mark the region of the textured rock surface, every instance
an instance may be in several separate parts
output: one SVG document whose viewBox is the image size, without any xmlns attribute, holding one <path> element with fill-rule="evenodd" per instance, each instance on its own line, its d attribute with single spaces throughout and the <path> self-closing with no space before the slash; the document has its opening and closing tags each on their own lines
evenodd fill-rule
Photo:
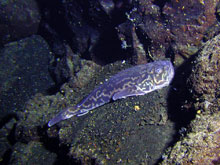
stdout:
<svg viewBox="0 0 220 165">
<path fill-rule="evenodd" d="M 51 165 L 55 163 L 56 158 L 56 154 L 52 153 L 51 153 L 45 149 L 42 143 L 33 141 L 31 142 L 27 143 L 29 144 L 18 143 L 14 146 L 14 150 L 11 157 L 10 164 L 40 164 L 46 164 Z"/>
<path fill-rule="evenodd" d="M 214 38 L 206 43 L 206 44 L 200 53 L 195 62 L 196 64 L 194 68 L 193 67 L 193 72 L 194 72 L 190 78 L 190 83 L 192 84 L 193 94 L 194 92 L 194 97 L 196 97 L 200 96 L 200 98 L 204 99 L 204 101 L 212 102 L 220 96 L 220 88 L 219 90 L 220 84 L 220 35 L 219 35 Z"/>
<path fill-rule="evenodd" d="M 107 0 L 93 1 L 84 0 L 82 1 L 61 1 L 57 2 L 52 5 L 48 2 L 41 1 L 42 17 L 42 25 L 39 32 L 48 42 L 57 59 L 54 60 L 53 67 L 54 74 L 57 78 L 57 82 L 61 84 L 67 81 L 69 77 L 68 73 L 65 68 L 66 57 L 68 53 L 65 48 L 65 44 L 71 48 L 73 53 L 82 58 L 91 60 L 101 65 L 113 62 L 117 60 L 129 60 L 136 64 L 145 63 L 154 60 L 169 58 L 178 66 L 197 53 L 205 41 L 212 37 L 220 31 L 220 26 L 218 26 L 217 13 L 219 7 L 217 7 L 219 0 L 209 0 L 205 1 L 197 0 L 178 1 L 174 0 L 166 1 L 143 0 L 137 1 L 105 1 Z M 58 26 L 57 22 L 61 23 Z"/>
<path fill-rule="evenodd" d="M 67 83 L 62 86 L 61 91 L 54 96 L 44 96 L 38 95 L 28 102 L 24 113 L 20 113 L 20 121 L 17 126 L 15 136 L 18 141 L 28 142 L 34 140 L 45 139 L 47 134 L 48 141 L 55 139 L 60 139 L 52 145 L 63 146 L 72 146 L 69 150 L 69 156 L 78 160 L 84 163 L 90 163 L 94 161 L 98 163 L 115 163 L 119 162 L 128 163 L 152 163 L 157 161 L 160 157 L 165 148 L 171 140 L 173 135 L 175 132 L 174 124 L 168 120 L 166 98 L 168 90 L 167 88 L 153 92 L 145 96 L 133 97 L 120 100 L 110 103 L 98 108 L 84 116 L 74 118 L 61 122 L 47 130 L 47 133 L 39 134 L 40 131 L 44 132 L 46 129 L 45 125 L 54 115 L 66 106 L 74 105 L 87 95 L 101 82 L 110 77 L 110 73 L 113 74 L 122 69 L 121 63 L 117 63 L 113 65 L 107 65 L 95 77 L 89 84 L 79 88 L 72 88 Z M 123 67 L 128 67 L 127 65 L 123 65 Z M 62 150 L 62 148 L 58 148 L 58 150 Z"/>
<path fill-rule="evenodd" d="M 0 52 L 0 83 L 1 81 L 0 90 L 0 99 L 1 105 L 0 103 L 1 113 L 0 118 L 4 117 L 5 114 L 12 113 L 21 110 L 23 107 L 25 102 L 33 95 L 39 92 L 44 92 L 53 85 L 53 83 L 48 71 L 48 64 L 51 57 L 50 51 L 48 45 L 43 39 L 43 38 L 37 35 L 33 35 L 33 36 L 14 42 L 5 45 L 5 46 Z"/>
<path fill-rule="evenodd" d="M 191 127 L 190 131 L 182 140 L 178 142 L 170 149 L 169 149 L 167 154 L 163 155 L 163 159 L 166 159 L 160 164 L 179 164 L 183 165 L 188 164 L 219 164 L 220 162 L 220 149 L 219 151 L 220 145 L 220 113 L 218 112 L 213 115 L 214 114 L 199 114 L 197 115 L 195 120 L 191 123 Z"/>
<path fill-rule="evenodd" d="M 18 40 L 22 38 L 27 37 L 33 34 L 36 34 L 39 26 L 41 16 L 36 2 L 34 1 L 36 0 L 2 0 L 4 1 L 0 1 L 0 21 L 1 19 L 0 26 L 0 44 L 4 44 L 9 42 L 11 41 Z"/>
<path fill-rule="evenodd" d="M 203 44 L 203 40 L 206 36 L 213 37 L 211 36 L 219 31 L 219 27 L 216 21 L 217 21 L 215 13 L 216 13 L 216 8 L 218 1 L 209 0 L 205 1 L 195 0 L 178 1 L 174 0 L 163 2 L 159 2 L 151 0 L 149 1 L 141 0 L 133 3 L 133 8 L 127 13 L 127 17 L 131 24 L 129 30 L 125 30 L 124 26 L 120 25 L 118 26 L 119 32 L 119 39 L 124 42 L 126 41 L 128 45 L 132 45 L 131 39 L 132 28 L 135 28 L 135 31 L 145 50 L 146 56 L 147 58 L 160 59 L 165 57 L 163 56 L 171 57 L 177 65 L 183 64 L 184 60 L 195 54 Z M 135 44 L 133 46 L 134 50 L 135 50 Z M 212 31 L 208 30 L 212 28 Z"/>
<path fill-rule="evenodd" d="M 0 106 L 1 112 L 0 117 L 1 123 L 0 121 L 1 146 L 1 150 L 0 154 L 1 160 L 0 162 L 4 163 L 8 161 L 9 156 L 13 149 L 13 146 L 16 142 L 14 136 L 16 124 L 20 118 L 18 117 L 19 112 L 24 111 L 25 103 L 35 94 L 40 92 L 44 93 L 55 83 L 53 83 L 48 71 L 48 65 L 51 55 L 47 43 L 40 36 L 35 35 L 15 42 L 5 44 L 4 48 L 0 50 L 0 102 L 1 102 Z"/>
<path fill-rule="evenodd" d="M 206 43 L 204 47 L 199 54 L 195 61 L 195 65 L 194 67 L 188 83 L 192 88 L 190 89 L 195 100 L 194 106 L 197 112 L 196 118 L 192 121 L 189 127 L 188 134 L 184 137 L 171 148 L 168 152 L 163 158 L 165 159 L 161 164 L 171 164 L 175 163 L 182 164 L 220 164 L 220 111 L 220 100 L 219 96 L 220 88 L 220 55 L 220 34 L 214 38 Z"/>
<path fill-rule="evenodd" d="M 184 164 L 209 162 L 209 164 L 219 163 L 219 111 L 220 103 L 219 98 L 220 94 L 219 87 L 219 36 L 208 42 L 197 58 L 191 76 L 188 80 L 189 91 L 194 100 L 193 105 L 190 101 L 186 106 L 187 99 L 184 92 L 186 76 L 191 69 L 188 65 L 190 59 L 196 53 L 206 40 L 212 37 L 220 31 L 216 16 L 219 21 L 219 11 L 218 0 L 192 0 L 180 1 L 176 0 L 164 1 L 151 0 L 129 1 L 98 0 L 93 2 L 88 0 L 76 1 L 38 1 L 40 5 L 43 19 L 41 29 L 39 33 L 47 39 L 54 56 L 50 69 L 60 90 L 56 95 L 45 96 L 38 93 L 50 86 L 51 79 L 49 78 L 46 66 L 50 55 L 47 43 L 39 36 L 34 36 L 20 41 L 7 44 L 2 50 L 0 70 L 4 70 L 0 75 L 1 84 L 0 89 L 2 98 L 8 104 L 1 104 L 2 109 L 8 110 L 5 108 L 21 110 L 25 101 L 25 111 L 17 113 L 16 120 L 10 116 L 1 122 L 2 126 L 0 130 L 2 143 L 1 160 L 8 160 L 11 155 L 11 162 L 32 163 L 30 158 L 36 156 L 34 160 L 47 160 L 54 161 L 56 152 L 58 162 L 64 163 L 69 161 L 85 163 L 96 163 L 153 164 L 158 160 L 170 141 L 174 140 L 173 136 L 183 123 L 190 118 L 191 109 L 195 109 L 197 113 L 196 117 L 189 126 L 188 134 L 164 155 L 164 164 L 170 164 L 177 163 Z M 167 99 L 168 88 L 143 96 L 127 98 L 110 103 L 98 108 L 84 116 L 64 121 L 48 129 L 47 123 L 57 112 L 68 106 L 75 105 L 85 97 L 97 86 L 107 78 L 119 71 L 129 66 L 126 61 L 118 62 L 101 67 L 94 63 L 106 64 L 121 59 L 130 60 L 136 64 L 145 63 L 152 60 L 162 59 L 166 57 L 170 58 L 177 67 L 181 63 L 182 70 L 175 77 L 176 85 Z M 5 13 L 3 21 L 7 20 L 16 23 L 17 17 L 21 16 L 23 21 L 29 18 L 26 14 L 26 1 L 8 1 L 0 1 L 4 8 Z M 17 32 L 22 29 L 22 36 L 18 36 L 10 31 L 11 36 L 8 35 L 6 24 L 0 26 L 4 33 L 2 40 L 6 42 L 29 34 L 25 29 L 29 26 L 27 21 L 23 30 L 20 24 L 12 27 Z M 35 33 L 39 22 L 35 3 L 30 3 L 35 7 L 30 9 L 33 18 L 30 22 L 30 33 Z M 24 3 L 24 7 L 12 8 L 17 3 Z M 168 121 L 168 112 L 170 116 L 175 123 Z M 31 67 L 27 67 L 25 61 L 30 62 Z M 6 9 L 6 6 L 12 2 L 13 5 Z M 27 103 L 26 99 L 35 94 Z M 22 13 L 14 17 L 15 12 Z M 35 86 L 30 86 L 33 80 Z M 23 8 L 24 12 L 18 12 Z M 37 69 L 32 68 L 37 65 Z"/>
</svg>

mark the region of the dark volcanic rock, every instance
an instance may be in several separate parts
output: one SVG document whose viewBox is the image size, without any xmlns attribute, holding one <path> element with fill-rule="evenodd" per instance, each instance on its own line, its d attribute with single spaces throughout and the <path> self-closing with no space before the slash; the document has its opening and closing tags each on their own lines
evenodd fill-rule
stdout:
<svg viewBox="0 0 220 165">
<path fill-rule="evenodd" d="M 16 143 L 15 147 L 14 145 L 14 150 L 11 157 L 10 164 L 31 164 L 40 164 L 38 165 L 44 164 L 51 165 L 55 163 L 56 158 L 56 154 L 52 153 L 51 153 L 45 149 L 42 143 L 33 141 L 26 144 L 20 143 Z"/>
<path fill-rule="evenodd" d="M 164 17 L 167 22 L 166 23 L 170 30 L 172 43 L 171 45 L 176 55 L 177 61 L 179 63 L 181 59 L 187 58 L 192 55 L 196 53 L 201 46 L 209 28 L 216 26 L 216 8 L 218 1 L 207 0 L 205 1 L 196 0 L 176 1 L 174 0 L 168 3 L 163 7 L 163 11 Z"/>
<path fill-rule="evenodd" d="M 69 45 L 74 53 L 85 59 L 93 60 L 97 63 L 104 64 L 116 61 L 117 60 L 126 58 L 126 56 L 121 49 L 120 41 L 118 40 L 117 33 L 115 27 L 121 23 L 126 20 L 125 13 L 131 6 L 131 2 L 123 1 L 118 2 L 101 0 L 100 1 L 78 0 L 76 1 L 40 1 L 39 3 L 41 7 L 42 15 L 42 25 L 39 32 L 47 41 L 51 47 L 53 52 L 60 57 L 66 56 L 65 52 L 66 53 L 63 45 L 63 41 Z"/>
<path fill-rule="evenodd" d="M 72 146 L 69 154 L 86 164 L 94 160 L 98 163 L 103 164 L 114 164 L 118 163 L 131 164 L 153 164 L 157 162 L 165 149 L 171 141 L 175 131 L 174 124 L 167 120 L 166 102 L 164 99 L 165 93 L 168 92 L 164 89 L 159 92 L 154 92 L 144 96 L 129 98 L 105 105 L 96 109 L 91 113 L 84 117 L 72 133 L 70 126 L 61 128 L 59 133 L 60 140 L 65 142 L 72 141 Z M 135 111 L 135 107 L 140 107 L 139 111 Z M 71 141 L 69 137 L 73 137 Z"/>
<path fill-rule="evenodd" d="M 160 59 L 165 57 L 170 57 L 174 60 L 177 65 L 181 64 L 184 60 L 188 58 L 197 52 L 202 45 L 204 38 L 207 39 L 207 36 L 212 37 L 212 35 L 219 31 L 219 28 L 216 17 L 216 8 L 218 1 L 207 0 L 207 1 L 194 0 L 178 1 L 174 0 L 168 1 L 161 3 L 161 1 L 149 1 L 142 0 L 133 3 L 134 7 L 127 13 L 127 17 L 129 21 L 134 25 L 130 27 L 132 28 L 134 27 L 138 37 L 146 51 L 146 56 L 151 58 L 155 60 Z M 119 35 L 125 34 L 125 37 L 121 39 L 123 42 L 127 41 L 127 45 L 133 45 L 129 41 L 129 37 L 119 26 Z M 208 30 L 212 28 L 212 31 Z"/>
<path fill-rule="evenodd" d="M 0 52 L 0 80 L 1 84 L 0 89 L 1 92 L 0 97 L 1 120 L 6 114 L 15 112 L 20 110 L 23 108 L 24 104 L 30 97 L 39 92 L 44 92 L 53 85 L 53 83 L 48 71 L 48 66 L 51 55 L 47 43 L 39 36 L 35 35 L 16 42 L 12 42 L 6 45 Z"/>
<path fill-rule="evenodd" d="M 213 164 L 219 164 L 220 162 L 219 156 L 220 140 L 220 98 L 219 100 L 220 92 L 220 55 L 220 34 L 206 43 L 204 47 L 196 58 L 192 73 L 188 81 L 189 89 L 191 91 L 194 102 L 193 106 L 197 112 L 195 119 L 191 122 L 188 128 L 188 134 L 179 141 L 173 147 L 168 150 L 167 154 L 164 154 L 163 158 L 165 159 L 162 164 Z"/>
<path fill-rule="evenodd" d="M 48 66 L 51 55 L 47 43 L 40 36 L 34 35 L 34 36 L 20 40 L 16 42 L 12 42 L 8 44 L 5 44 L 4 48 L 0 50 L 0 83 L 1 81 L 0 90 L 0 106 L 1 112 L 0 119 L 0 123 L 1 144 L 1 151 L 0 155 L 3 163 L 8 161 L 8 160 L 14 144 L 16 143 L 15 131 L 17 120 L 21 119 L 19 116 L 19 112 L 24 111 L 24 106 L 26 102 L 31 97 L 37 93 L 46 93 L 47 89 L 51 87 L 53 83 L 48 71 Z"/>
<path fill-rule="evenodd" d="M 17 159 L 16 150 L 23 155 L 29 147 L 35 151 L 35 141 L 40 151 L 44 148 L 39 141 L 43 141 L 47 148 L 56 153 L 67 156 L 67 152 L 71 159 L 76 159 L 85 164 L 97 163 L 102 164 L 108 163 L 113 164 L 120 163 L 129 164 L 154 164 L 159 160 L 164 150 L 173 139 L 175 132 L 174 123 L 168 119 L 168 112 L 181 111 L 175 108 L 170 111 L 168 104 L 168 88 L 153 92 L 145 96 L 131 97 L 106 104 L 81 117 L 75 117 L 61 122 L 48 129 L 47 125 L 48 121 L 64 108 L 75 105 L 85 97 L 96 87 L 117 72 L 129 66 L 119 62 L 107 65 L 101 68 L 89 60 L 106 63 L 132 56 L 137 56 L 136 63 L 145 62 L 169 57 L 177 64 L 181 64 L 184 60 L 195 54 L 203 43 L 203 39 L 207 36 L 211 37 L 216 33 L 207 31 L 213 27 L 216 21 L 215 8 L 218 2 L 209 0 L 205 1 L 197 0 L 178 1 L 174 0 L 161 2 L 162 1 L 118 1 L 120 2 L 102 0 L 94 1 L 82 0 L 84 1 L 55 1 L 55 7 L 48 3 L 44 15 L 44 26 L 48 26 L 47 30 L 51 33 L 47 39 L 55 40 L 49 44 L 57 55 L 53 62 L 57 82 L 66 82 L 61 87 L 60 92 L 50 96 L 45 96 L 38 94 L 33 97 L 25 104 L 25 111 L 18 113 L 18 121 L 15 130 L 15 139 L 19 142 L 15 147 L 13 158 Z M 186 153 L 193 151 L 203 157 L 208 153 L 217 154 L 219 141 L 219 112 L 215 116 L 211 114 L 219 111 L 219 75 L 218 71 L 219 65 L 219 45 L 216 41 L 214 46 L 209 44 L 198 59 L 190 79 L 194 98 L 200 97 L 194 105 L 198 113 L 195 120 L 190 124 L 192 132 L 182 141 L 177 143 L 168 155 L 162 155 L 166 163 L 190 162 L 191 158 L 197 161 L 196 155 Z M 29 78 L 29 74 L 48 79 L 45 67 L 47 63 L 33 63 L 45 69 L 43 73 L 29 67 L 20 71 L 16 64 L 17 58 L 10 59 L 16 68 L 13 73 L 18 70 L 22 73 L 27 70 L 33 71 L 24 75 Z M 27 90 L 33 88 L 24 83 L 25 88 L 21 88 L 20 96 L 15 99 L 21 98 L 25 101 Z M 38 90 L 38 84 L 48 86 L 48 80 L 39 82 L 34 79 Z M 122 6 L 126 2 L 134 7 L 128 11 Z M 39 50 L 44 56 L 39 59 L 47 60 L 48 48 L 46 52 Z M 2 68 L 7 72 L 2 74 L 2 80 L 9 75 L 9 70 Z M 20 142 L 26 142 L 27 146 L 19 148 Z M 21 76 L 16 75 L 20 80 L 28 81 Z M 7 82 L 1 90 L 7 91 Z M 39 61 L 33 57 L 27 61 Z M 33 43 L 41 45 L 39 39 Z M 46 48 L 48 44 L 42 44 L 42 48 Z M 216 156 L 213 160 L 210 161 L 218 162 Z M 180 99 L 183 95 L 174 95 Z M 197 146 L 205 149 L 200 151 Z M 120 13 L 118 19 L 116 13 Z M 28 57 L 25 53 L 22 57 Z M 214 30 L 218 31 L 217 25 Z M 9 52 L 16 48 L 12 47 Z M 124 18 L 126 14 L 128 21 Z M 204 147 L 210 144 L 209 148 Z M 214 40 L 219 40 L 217 36 Z M 124 51 L 129 54 L 124 55 Z M 50 156 L 48 152 L 43 152 Z"/>
<path fill-rule="evenodd" d="M 3 164 L 7 164 L 9 158 L 8 157 L 12 151 L 12 147 L 14 143 L 13 135 L 14 127 L 16 124 L 16 120 L 14 119 L 9 120 L 9 118 L 7 122 L 7 123 L 2 126 L 1 125 L 0 132 L 0 146 L 1 150 L 0 151 L 0 155 L 1 163 Z"/>
<path fill-rule="evenodd" d="M 34 140 L 44 139 L 48 135 L 48 140 L 57 139 L 57 143 L 50 145 L 65 146 L 71 146 L 69 153 L 70 157 L 78 160 L 84 163 L 90 163 L 94 161 L 101 164 L 104 163 L 110 163 L 114 164 L 118 162 L 129 163 L 155 163 L 160 157 L 162 153 L 172 139 L 175 132 L 174 124 L 168 120 L 167 107 L 167 99 L 168 88 L 153 92 L 144 96 L 132 97 L 120 100 L 107 104 L 95 109 L 86 115 L 79 117 L 75 117 L 61 122 L 48 129 L 46 133 L 41 134 L 38 132 L 44 132 L 45 126 L 50 119 L 62 109 L 66 107 L 75 105 L 86 96 L 97 86 L 107 78 L 128 66 L 120 63 L 115 63 L 117 64 L 104 66 L 94 77 L 90 82 L 90 83 L 79 88 L 70 88 L 71 83 L 65 83 L 62 87 L 60 92 L 53 96 L 44 96 L 38 95 L 27 103 L 25 112 L 21 113 L 20 118 L 21 119 L 16 128 L 16 136 L 17 140 L 26 142 Z M 59 151 L 62 152 L 62 148 L 58 148 Z"/>
<path fill-rule="evenodd" d="M 27 37 L 33 34 L 36 34 L 40 22 L 40 18 L 41 18 L 37 4 L 34 0 L 18 0 L 20 1 L 9 0 L 3 1 L 5 0 L 1 1 L 0 2 L 0 44 L 3 44 L 26 37 Z"/>
<path fill-rule="evenodd" d="M 200 53 L 195 62 L 196 65 L 193 69 L 193 73 L 190 78 L 189 82 L 192 87 L 193 97 L 195 98 L 199 98 L 197 97 L 203 98 L 203 101 L 212 102 L 217 98 L 220 96 L 220 55 L 220 35 L 219 35 L 214 38 L 206 43 L 206 44 Z"/>
</svg>

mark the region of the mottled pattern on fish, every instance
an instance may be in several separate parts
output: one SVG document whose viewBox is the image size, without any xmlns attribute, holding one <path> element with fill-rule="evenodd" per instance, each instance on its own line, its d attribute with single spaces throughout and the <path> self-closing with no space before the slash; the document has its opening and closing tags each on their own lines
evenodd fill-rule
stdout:
<svg viewBox="0 0 220 165">
<path fill-rule="evenodd" d="M 56 117 L 49 121 L 48 125 L 49 127 L 61 121 L 69 118 L 73 116 L 79 116 L 83 115 L 87 113 L 91 110 L 104 104 L 110 102 L 110 99 L 115 100 L 132 96 L 143 95 L 155 90 L 162 88 L 169 85 L 174 75 L 174 69 L 170 61 L 156 61 L 151 63 L 135 66 L 128 69 L 122 71 L 113 76 L 107 81 L 94 90 L 83 100 L 77 105 L 72 107 L 68 107 L 59 113 Z"/>
</svg>

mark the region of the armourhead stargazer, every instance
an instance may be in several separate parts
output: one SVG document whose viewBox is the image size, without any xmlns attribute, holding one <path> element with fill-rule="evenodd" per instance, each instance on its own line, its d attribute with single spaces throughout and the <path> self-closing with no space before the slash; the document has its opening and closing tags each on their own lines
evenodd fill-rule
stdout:
<svg viewBox="0 0 220 165">
<path fill-rule="evenodd" d="M 155 61 L 155 62 L 139 65 L 129 68 L 125 70 L 121 71 L 115 75 L 114 75 L 107 81 L 91 92 L 88 96 L 75 106 L 68 107 L 63 110 L 59 113 L 52 119 L 49 121 L 48 126 L 50 127 L 59 122 L 66 119 L 70 118 L 74 116 L 81 116 L 87 114 L 89 111 L 98 107 L 113 100 L 121 99 L 126 97 L 133 96 L 144 95 L 155 90 L 160 89 L 170 84 L 174 76 L 174 69 L 172 63 L 169 61 Z"/>
</svg>

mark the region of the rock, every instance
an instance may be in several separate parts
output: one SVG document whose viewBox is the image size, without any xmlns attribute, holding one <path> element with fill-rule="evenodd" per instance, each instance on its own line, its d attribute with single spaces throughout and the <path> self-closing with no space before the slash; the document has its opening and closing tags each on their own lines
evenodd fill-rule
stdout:
<svg viewBox="0 0 220 165">
<path fill-rule="evenodd" d="M 96 87 L 101 83 L 120 70 L 127 68 L 129 65 L 118 62 L 113 65 L 107 65 L 100 70 L 100 72 L 96 73 L 89 83 L 79 88 L 71 88 L 71 83 L 65 83 L 61 88 L 61 92 L 51 96 L 36 96 L 27 103 L 26 110 L 21 114 L 19 122 L 16 129 L 16 136 L 17 140 L 27 142 L 34 140 L 49 138 L 50 139 L 57 139 L 57 143 L 51 143 L 50 146 L 71 146 L 68 150 L 68 155 L 73 158 L 83 163 L 90 163 L 95 161 L 97 163 L 115 163 L 119 162 L 128 163 L 155 163 L 160 157 L 165 148 L 172 139 L 175 132 L 174 122 L 168 121 L 166 95 L 167 97 L 168 88 L 153 92 L 145 96 L 132 97 L 116 101 L 95 109 L 86 115 L 79 117 L 74 117 L 68 120 L 63 121 L 52 127 L 47 129 L 46 125 L 48 121 L 62 109 L 66 107 L 75 105 L 85 97 Z M 62 148 L 58 148 L 59 152 L 63 152 Z M 86 72 L 82 72 L 83 76 Z M 45 132 L 40 134 L 39 132 Z M 137 106 L 139 107 L 137 111 Z"/>
<path fill-rule="evenodd" d="M 39 36 L 33 34 L 33 36 L 14 42 L 5 45 L 5 46 L 0 52 L 0 80 L 1 84 L 0 88 L 1 92 L 0 97 L 0 103 L 1 101 L 0 108 L 2 109 L 1 113 L 0 118 L 4 117 L 7 114 L 19 111 L 23 108 L 26 101 L 32 96 L 37 93 L 44 92 L 51 87 L 53 83 L 48 71 L 48 67 L 49 61 L 51 57 L 50 51 L 46 42 Z"/>
<path fill-rule="evenodd" d="M 215 11 L 216 13 L 216 7 L 219 1 L 214 1 L 210 0 L 206 1 L 192 0 L 182 1 L 180 3 L 174 0 L 166 4 L 163 8 L 163 13 L 167 22 L 167 26 L 170 27 L 170 33 L 172 33 L 171 38 L 171 40 L 176 41 L 171 45 L 176 55 L 176 62 L 179 63 L 186 57 L 187 58 L 195 54 L 203 44 L 203 39 L 207 34 L 207 30 L 215 25 L 216 19 Z"/>
<path fill-rule="evenodd" d="M 106 64 L 121 59 L 127 58 L 125 53 L 126 52 L 122 51 L 120 41 L 118 40 L 117 33 L 115 29 L 116 26 L 124 21 L 126 18 L 124 13 L 131 7 L 131 2 L 125 1 L 120 1 L 118 2 L 102 0 L 96 1 L 91 1 L 86 0 L 82 1 L 60 1 L 52 4 L 42 1 L 39 3 L 41 7 L 42 15 L 42 22 L 39 31 L 40 35 L 44 37 L 50 45 L 52 51 L 60 58 L 66 56 L 65 48 L 64 43 L 70 46 L 74 54 L 78 55 L 84 59 L 91 60 L 99 64 Z M 57 22 L 63 26 L 58 26 Z"/>
<path fill-rule="evenodd" d="M 16 120 L 14 119 L 8 119 L 2 127 L 1 125 L 0 134 L 0 149 L 1 147 L 0 154 L 0 159 L 2 164 L 7 164 L 8 160 L 9 159 L 8 156 L 12 151 L 12 147 L 15 142 L 13 141 L 14 139 L 13 135 L 15 127 Z"/>
<path fill-rule="evenodd" d="M 56 159 L 56 155 L 55 153 L 51 153 L 45 149 L 42 143 L 34 141 L 33 141 L 26 144 L 20 143 L 16 143 L 15 147 L 14 145 L 14 150 L 11 157 L 10 162 L 10 164 L 37 164 L 41 165 L 42 164 L 46 164 L 51 165 L 55 163 Z"/>
<path fill-rule="evenodd" d="M 22 0 L 16 1 L 12 0 L 8 0 L 6 1 L 0 1 L 0 21 L 1 19 L 0 28 L 0 44 L 4 44 L 13 41 L 21 39 L 37 33 L 39 24 L 41 18 L 38 6 L 35 0 Z"/>
<path fill-rule="evenodd" d="M 160 164 L 168 165 L 166 164 L 218 164 L 220 163 L 219 159 L 220 135 L 220 113 L 218 112 L 213 115 L 208 115 L 198 114 L 195 120 L 190 124 L 191 130 L 188 134 L 174 145 L 174 147 L 170 148 L 167 153 L 163 155 L 163 157 L 164 161 Z"/>
<path fill-rule="evenodd" d="M 194 67 L 188 81 L 189 90 L 191 91 L 194 102 L 193 106 L 197 113 L 195 118 L 188 127 L 188 132 L 185 137 L 184 137 L 174 145 L 174 147 L 170 148 L 167 153 L 163 155 L 164 161 L 160 164 L 219 164 L 220 162 L 219 156 L 220 140 L 220 111 L 219 113 L 220 101 L 219 97 L 220 95 L 220 55 L 220 35 L 218 35 L 206 43 L 196 58 Z"/>
<path fill-rule="evenodd" d="M 128 21 L 134 25 L 130 27 L 135 29 L 135 33 L 137 33 L 138 39 L 142 44 L 144 46 L 147 58 L 155 60 L 164 58 L 169 57 L 174 60 L 176 65 L 180 66 L 179 65 L 196 53 L 203 44 L 203 40 L 208 36 L 211 38 L 214 34 L 220 30 L 219 26 L 217 25 L 216 12 L 216 7 L 219 1 L 211 1 L 213 0 L 203 1 L 195 0 L 179 1 L 173 0 L 159 3 L 152 0 L 150 1 L 141 0 L 137 2 L 133 2 L 133 7 L 130 11 L 126 13 Z M 130 38 L 131 35 L 126 35 L 132 30 L 126 30 L 129 32 L 124 32 L 123 26 L 118 26 L 119 31 L 118 32 L 119 36 L 125 35 L 119 40 L 128 44 L 126 45 L 132 45 Z M 209 30 L 211 27 L 212 31 Z M 134 46 L 134 50 L 136 49 Z"/>
<path fill-rule="evenodd" d="M 87 164 L 95 160 L 96 163 L 101 164 L 114 164 L 118 163 L 129 164 L 154 164 L 159 160 L 162 153 L 172 139 L 174 132 L 174 124 L 167 120 L 167 115 L 166 102 L 164 99 L 165 93 L 168 91 L 164 89 L 158 93 L 153 92 L 145 96 L 124 99 L 113 103 L 107 104 L 93 111 L 86 116 L 79 118 L 80 122 L 79 124 L 75 123 L 76 127 L 71 126 L 71 125 L 61 128 L 59 134 L 60 140 L 66 142 L 71 142 L 70 155 L 85 164 Z M 139 111 L 135 111 L 135 105 L 140 107 Z M 73 137 L 71 141 L 69 137 Z"/>
<path fill-rule="evenodd" d="M 213 102 L 220 94 L 220 89 L 219 91 L 220 83 L 220 69 L 219 71 L 220 65 L 220 55 L 219 57 L 220 51 L 220 35 L 219 35 L 214 38 L 206 43 L 204 47 L 196 59 L 194 68 L 193 69 L 193 73 L 190 78 L 190 82 L 189 82 L 192 87 L 193 93 L 195 98 L 203 98 L 203 101 Z"/>
<path fill-rule="evenodd" d="M 167 121 L 166 96 L 167 89 L 164 89 L 159 92 L 153 92 L 145 96 L 135 97 L 123 99 L 103 106 L 95 109 L 86 115 L 76 118 L 70 119 L 57 124 L 60 128 L 58 132 L 56 131 L 56 126 L 49 129 L 48 134 L 55 137 L 59 135 L 59 142 L 71 147 L 69 155 L 74 158 L 81 161 L 83 163 L 90 163 L 94 160 L 98 163 L 114 163 L 118 162 L 129 163 L 144 163 L 148 162 L 152 163 L 158 160 L 163 150 L 171 140 L 174 132 L 173 122 Z M 102 82 L 109 77 L 106 73 L 113 72 L 116 72 L 121 66 L 120 62 L 115 64 L 105 66 L 101 73 L 92 80 L 87 88 L 82 88 L 72 95 L 68 94 L 70 89 L 68 89 L 66 85 L 63 88 L 65 96 L 69 98 L 67 101 L 72 100 L 70 104 L 75 105 L 81 97 L 84 98 L 87 94 L 94 89 L 94 83 Z M 135 111 L 135 106 L 139 106 L 139 111 Z"/>
</svg>

